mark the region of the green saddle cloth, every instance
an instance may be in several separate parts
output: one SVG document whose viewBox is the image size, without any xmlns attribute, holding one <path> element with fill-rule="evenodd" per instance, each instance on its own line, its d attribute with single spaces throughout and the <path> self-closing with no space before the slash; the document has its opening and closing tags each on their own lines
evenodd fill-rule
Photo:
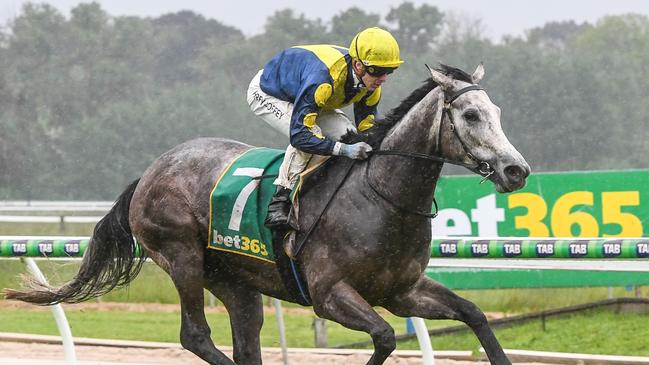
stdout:
<svg viewBox="0 0 649 365">
<path fill-rule="evenodd" d="M 275 191 L 274 181 L 284 156 L 284 151 L 265 148 L 253 148 L 235 159 L 216 182 L 210 197 L 210 225 L 208 237 L 208 248 L 247 256 L 272 263 L 276 261 L 272 245 L 272 232 L 262 224 L 267 214 L 268 206 Z"/>
</svg>

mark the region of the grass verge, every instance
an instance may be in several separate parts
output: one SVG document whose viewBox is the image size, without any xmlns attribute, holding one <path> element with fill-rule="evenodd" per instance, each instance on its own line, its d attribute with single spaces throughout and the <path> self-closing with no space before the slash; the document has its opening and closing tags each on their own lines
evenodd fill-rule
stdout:
<svg viewBox="0 0 649 365">
<path fill-rule="evenodd" d="M 170 311 L 138 311 L 83 309 L 67 309 L 65 311 L 74 336 L 80 337 L 167 342 L 179 342 L 180 314 L 178 310 Z M 31 309 L 27 308 L 3 308 L 0 312 L 0 332 L 10 332 L 49 335 L 59 335 L 50 311 L 40 308 Z M 315 316 L 309 309 L 299 309 L 284 315 L 288 345 L 292 347 L 314 347 L 313 323 Z M 207 311 L 207 318 L 212 330 L 212 338 L 217 345 L 231 345 L 231 333 L 228 315 L 221 309 Z M 336 323 L 327 321 L 328 345 L 333 346 L 369 340 L 370 336 L 364 333 L 347 329 Z M 279 340 L 276 319 L 271 309 L 267 309 L 261 334 L 262 346 L 279 347 Z M 397 333 L 406 333 L 406 323 L 404 319 L 389 315 L 385 316 Z M 436 327 L 457 323 L 450 321 L 437 321 L 428 325 Z"/>
<path fill-rule="evenodd" d="M 633 356 L 649 356 L 649 330 L 646 325 L 649 315 L 633 313 L 616 313 L 607 309 L 596 309 L 577 314 L 547 318 L 545 322 L 537 320 L 495 329 L 495 333 L 504 348 L 597 354 L 609 354 Z M 171 342 L 178 342 L 180 316 L 178 311 L 143 311 L 133 312 L 121 310 L 67 309 L 66 313 L 74 336 L 97 338 Z M 11 332 L 52 335 L 58 334 L 54 321 L 49 311 L 41 309 L 18 309 L 4 308 L 0 313 L 0 332 Z M 285 315 L 287 339 L 289 347 L 314 347 L 314 338 L 312 326 L 314 315 L 306 310 L 294 310 Z M 472 332 L 468 331 L 431 338 L 435 350 L 469 350 L 477 352 L 480 345 Z M 209 310 L 207 316 L 212 332 L 212 338 L 217 345 L 231 345 L 231 335 L 228 316 L 221 311 Z M 365 333 L 349 330 L 333 322 L 327 322 L 329 347 L 368 340 L 369 336 Z M 275 317 L 269 309 L 265 316 L 265 323 L 261 333 L 262 346 L 279 347 L 279 340 Z M 394 327 L 397 333 L 405 333 L 405 320 L 386 314 L 385 319 Z M 419 349 L 417 339 L 398 343 L 398 349 Z M 458 322 L 446 321 L 426 321 L 429 328 L 454 325 Z"/>
<path fill-rule="evenodd" d="M 516 314 L 555 308 L 607 299 L 609 294 L 607 287 L 594 288 L 527 289 L 484 290 L 456 291 L 460 295 L 474 302 L 485 312 L 496 312 L 510 314 Z M 113 302 L 178 304 L 178 296 L 168 275 L 153 263 L 148 263 L 143 266 L 142 271 L 134 281 L 126 288 L 114 290 L 103 297 L 102 300 Z M 78 270 L 80 261 L 38 260 L 38 265 L 50 282 L 54 285 L 61 284 L 72 278 Z M 20 288 L 20 275 L 26 272 L 25 265 L 15 258 L 8 260 L 0 260 L 0 288 Z M 613 297 L 619 297 L 634 295 L 628 288 L 618 287 L 613 290 Z M 643 287 L 641 293 L 644 297 L 649 295 L 649 288 Z"/>
<path fill-rule="evenodd" d="M 649 320 L 649 314 L 625 313 L 618 313 L 605 309 L 594 309 L 577 314 L 547 318 L 544 323 L 541 319 L 507 327 L 496 328 L 495 333 L 503 348 L 545 351 L 632 356 L 649 356 L 649 330 L 646 325 Z M 475 336 L 469 331 L 432 338 L 433 348 L 440 350 L 469 350 L 477 352 L 480 346 Z M 418 349 L 417 340 L 409 340 L 399 344 L 400 349 Z"/>
</svg>

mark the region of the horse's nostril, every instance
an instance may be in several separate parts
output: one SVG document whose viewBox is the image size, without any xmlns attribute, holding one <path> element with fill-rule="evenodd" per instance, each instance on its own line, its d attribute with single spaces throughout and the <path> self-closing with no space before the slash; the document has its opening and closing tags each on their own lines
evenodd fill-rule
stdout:
<svg viewBox="0 0 649 365">
<path fill-rule="evenodd" d="M 518 165 L 512 165 L 505 167 L 504 171 L 508 178 L 515 181 L 519 181 L 527 177 L 528 173 L 527 173 L 526 169 L 525 169 Z"/>
</svg>

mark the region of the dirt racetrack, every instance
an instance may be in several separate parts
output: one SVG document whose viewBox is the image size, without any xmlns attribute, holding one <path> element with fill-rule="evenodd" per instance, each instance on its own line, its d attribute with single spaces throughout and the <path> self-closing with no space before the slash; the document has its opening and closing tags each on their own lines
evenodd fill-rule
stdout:
<svg viewBox="0 0 649 365">
<path fill-rule="evenodd" d="M 123 365 L 144 364 L 165 364 L 204 365 L 204 362 L 188 351 L 178 348 L 154 349 L 106 347 L 104 346 L 75 346 L 76 352 L 79 365 L 107 365 L 119 364 Z M 14 342 L 0 343 L 0 364 L 5 365 L 53 365 L 66 364 L 61 345 L 41 344 L 30 344 Z M 306 365 L 343 364 L 348 365 L 365 364 L 369 356 L 364 354 L 348 355 L 331 355 L 296 353 L 290 353 L 288 362 L 293 365 Z M 263 352 L 264 365 L 283 365 L 281 353 L 274 352 Z M 421 359 L 411 357 L 405 358 L 391 357 L 385 365 L 400 365 L 421 364 Z M 480 364 L 473 362 L 459 362 L 455 361 L 447 362 L 437 361 L 441 365 L 449 365 Z M 232 352 L 226 352 L 230 357 Z"/>
<path fill-rule="evenodd" d="M 172 364 L 193 365 L 205 365 L 206 363 L 187 351 L 179 348 L 149 349 L 139 348 L 127 348 L 96 346 L 76 346 L 77 365 L 143 365 L 153 364 L 168 365 Z M 0 342 L 0 365 L 66 365 L 61 345 L 11 342 Z M 289 365 L 322 365 L 329 364 L 364 365 L 370 356 L 366 354 L 338 355 L 301 353 L 289 353 Z M 390 365 L 409 365 L 422 364 L 421 358 L 392 356 L 385 364 Z M 268 351 L 263 354 L 264 365 L 283 365 L 281 354 L 276 351 Z M 484 365 L 488 362 L 436 359 L 436 365 Z"/>
<path fill-rule="evenodd" d="M 146 343 L 139 341 L 102 340 L 75 338 L 75 348 L 78 365 L 147 365 L 152 364 L 169 365 L 173 364 L 190 365 L 205 365 L 206 363 L 179 345 L 171 346 L 165 344 L 156 348 L 156 343 Z M 62 345 L 43 338 L 57 337 L 33 335 L 0 333 L 0 365 L 66 365 Z M 319 365 L 330 364 L 365 365 L 370 356 L 368 351 L 342 355 L 309 353 L 310 349 L 294 349 L 288 356 L 290 365 Z M 140 311 L 178 311 L 178 305 L 107 303 L 83 303 L 66 306 L 66 310 L 95 310 L 104 311 L 117 310 Z M 420 357 L 393 355 L 386 361 L 385 365 L 406 365 L 423 364 Z M 279 349 L 265 349 L 262 354 L 264 365 L 284 365 Z M 10 301 L 0 301 L 0 309 L 5 308 L 41 311 L 50 309 L 31 306 L 23 303 Z M 435 358 L 436 365 L 486 365 L 486 361 L 463 361 Z M 310 314 L 311 312 L 303 308 L 283 308 L 284 314 Z M 221 306 L 214 308 L 206 308 L 207 312 L 225 311 Z M 138 343 L 137 347 L 122 346 L 125 342 Z M 269 307 L 264 307 L 269 313 L 274 310 Z M 231 358 L 231 351 L 223 351 Z M 397 354 L 405 353 L 397 350 Z M 30 336 L 38 339 L 29 339 Z"/>
</svg>

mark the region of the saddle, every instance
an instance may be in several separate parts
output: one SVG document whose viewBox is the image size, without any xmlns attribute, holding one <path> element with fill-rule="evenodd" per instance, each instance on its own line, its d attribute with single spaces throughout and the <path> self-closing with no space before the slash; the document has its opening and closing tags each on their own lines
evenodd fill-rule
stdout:
<svg viewBox="0 0 649 365">
<path fill-rule="evenodd" d="M 299 269 L 296 261 L 304 234 L 292 230 L 288 232 L 273 232 L 263 224 L 271 200 L 275 190 L 273 183 L 283 159 L 284 151 L 265 148 L 252 148 L 235 159 L 216 181 L 210 197 L 210 218 L 207 248 L 247 256 L 276 266 L 284 280 L 284 284 L 289 291 L 300 294 L 295 296 L 298 303 L 308 305 L 308 293 L 301 287 Z M 290 218 L 296 225 L 300 218 L 300 193 L 313 185 L 315 181 L 322 178 L 322 172 L 329 157 L 314 155 L 304 172 L 300 175 L 293 190 Z M 303 219 L 306 229 L 310 228 L 315 221 Z"/>
<path fill-rule="evenodd" d="M 300 227 L 299 223 L 300 211 L 300 194 L 304 185 L 304 182 L 311 178 L 312 175 L 317 175 L 318 170 L 324 166 L 331 156 L 313 155 L 304 171 L 300 174 L 297 182 L 293 189 L 291 210 L 289 216 L 289 222 L 291 227 L 297 227 L 297 230 L 290 230 L 283 236 L 283 245 L 285 252 L 291 259 L 295 260 L 301 247 L 298 247 L 297 233 L 304 227 Z M 313 176 L 314 181 L 318 179 L 318 176 Z"/>
</svg>

